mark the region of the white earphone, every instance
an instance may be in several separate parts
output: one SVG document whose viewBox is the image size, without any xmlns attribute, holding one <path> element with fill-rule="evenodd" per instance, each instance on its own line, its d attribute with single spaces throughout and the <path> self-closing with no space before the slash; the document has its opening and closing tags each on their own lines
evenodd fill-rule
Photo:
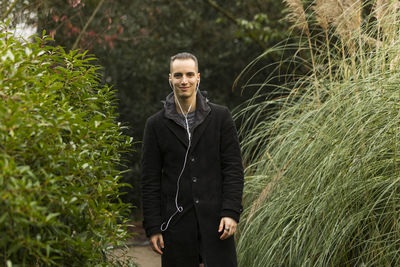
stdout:
<svg viewBox="0 0 400 267">
<path fill-rule="evenodd" d="M 169 80 L 169 84 L 171 88 L 172 90 L 173 88 L 173 84 L 172 86 L 171 78 L 169 78 L 168 82 Z M 197 80 L 198 81 L 197 88 L 198 89 L 200 82 L 200 77 L 198 77 Z"/>
<path fill-rule="evenodd" d="M 188 136 L 188 146 L 185 155 L 183 166 L 177 180 L 177 187 L 175 199 L 176 211 L 172 214 L 168 220 L 168 221 L 162 223 L 160 227 L 160 229 L 162 232 L 166 231 L 172 219 L 179 211 L 180 214 L 183 210 L 183 207 L 178 205 L 178 200 L 180 184 L 180 180 L 186 166 L 188 154 L 191 146 L 191 135 L 189 127 L 188 119 L 187 118 L 187 114 L 190 110 L 192 106 L 192 104 L 190 105 L 188 110 L 186 114 L 184 113 L 179 101 L 175 95 L 175 99 L 178 104 L 183 116 L 184 116 L 186 129 Z M 200 77 L 198 77 L 197 80 L 198 82 L 196 88 L 196 94 L 197 92 L 199 87 L 200 81 Z M 169 79 L 169 84 L 172 90 L 173 90 L 171 79 Z"/>
</svg>

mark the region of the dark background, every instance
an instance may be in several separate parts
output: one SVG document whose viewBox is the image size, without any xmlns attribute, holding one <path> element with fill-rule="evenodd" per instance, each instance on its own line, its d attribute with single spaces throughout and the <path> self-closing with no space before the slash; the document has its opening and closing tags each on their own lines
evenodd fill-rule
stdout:
<svg viewBox="0 0 400 267">
<path fill-rule="evenodd" d="M 246 66 L 265 51 L 288 37 L 288 24 L 282 20 L 284 4 L 279 1 L 271 0 L 250 0 L 246 1 L 218 0 L 187 0 L 183 1 L 151 0 L 142 1 L 108 0 L 85 1 L 81 0 L 50 1 L 46 0 L 32 0 L 26 1 L 0 2 L 4 20 L 6 16 L 11 17 L 11 25 L 24 22 L 35 27 L 40 36 L 45 29 L 46 34 L 54 38 L 52 45 L 59 45 L 68 50 L 75 49 L 86 50 L 98 58 L 96 63 L 102 66 L 102 82 L 112 85 L 116 89 L 120 122 L 127 126 L 126 133 L 135 139 L 134 152 L 125 154 L 127 171 L 121 181 L 133 185 L 122 189 L 127 192 L 123 197 L 123 201 L 133 204 L 132 215 L 135 219 L 140 219 L 140 169 L 141 139 L 146 118 L 162 107 L 160 102 L 171 90 L 168 85 L 169 59 L 174 54 L 185 51 L 195 54 L 199 61 L 199 69 L 202 78 L 200 89 L 208 91 L 208 97 L 213 102 L 227 106 L 232 110 L 251 97 L 272 69 L 267 67 L 250 79 L 252 72 L 242 75 L 234 87 L 234 82 Z M 277 53 L 268 53 L 257 65 L 266 66 L 273 62 L 279 61 L 282 55 Z M 242 87 L 248 82 L 246 88 Z"/>
</svg>

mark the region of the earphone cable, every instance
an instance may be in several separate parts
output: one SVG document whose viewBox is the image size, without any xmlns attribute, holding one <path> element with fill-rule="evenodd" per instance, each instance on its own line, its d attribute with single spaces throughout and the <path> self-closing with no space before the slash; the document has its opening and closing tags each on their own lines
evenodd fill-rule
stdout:
<svg viewBox="0 0 400 267">
<path fill-rule="evenodd" d="M 178 105 L 185 120 L 187 135 L 188 133 L 188 146 L 185 154 L 184 163 L 179 176 L 178 175 L 177 184 L 177 188 L 175 198 L 175 202 L 176 210 L 170 217 L 167 222 L 163 222 L 160 227 L 161 231 L 163 232 L 167 230 L 171 220 L 179 211 L 180 214 L 183 210 L 183 207 L 178 205 L 178 199 L 180 187 L 180 180 L 186 167 L 188 154 L 191 146 L 191 135 L 188 121 L 187 116 L 191 108 L 193 103 L 190 105 L 186 114 L 184 113 L 179 101 L 176 96 L 174 93 L 174 95 L 175 99 L 178 104 Z M 199 81 L 196 88 L 196 94 L 197 94 L 199 86 L 200 81 Z M 170 85 L 172 88 L 171 84 Z"/>
</svg>

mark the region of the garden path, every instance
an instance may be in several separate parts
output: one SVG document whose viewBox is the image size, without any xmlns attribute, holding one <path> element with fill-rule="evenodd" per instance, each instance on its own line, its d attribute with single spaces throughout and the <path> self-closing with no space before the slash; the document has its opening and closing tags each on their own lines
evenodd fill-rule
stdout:
<svg viewBox="0 0 400 267">
<path fill-rule="evenodd" d="M 115 250 L 115 255 L 123 255 L 123 258 L 126 259 L 130 258 L 141 267 L 161 267 L 161 257 L 152 250 L 149 244 L 149 242 L 141 225 L 141 222 L 137 223 L 132 223 L 133 227 L 129 229 L 135 234 L 128 242 L 129 249 L 124 253 L 120 249 Z"/>
</svg>

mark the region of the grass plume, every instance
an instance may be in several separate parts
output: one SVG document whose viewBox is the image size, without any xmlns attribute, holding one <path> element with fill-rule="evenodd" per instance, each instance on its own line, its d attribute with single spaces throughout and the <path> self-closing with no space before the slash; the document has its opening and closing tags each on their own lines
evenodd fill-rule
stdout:
<svg viewBox="0 0 400 267">
<path fill-rule="evenodd" d="M 306 17 L 306 13 L 302 4 L 301 0 L 283 0 L 283 1 L 287 6 L 287 13 L 288 13 L 286 17 L 287 20 L 293 23 L 293 27 L 299 28 L 301 31 L 301 33 L 305 33 L 307 37 L 308 45 L 309 50 L 312 63 L 313 71 L 314 74 L 315 72 L 315 67 L 316 67 L 314 58 L 313 47 L 311 41 L 311 34 L 309 29 L 308 22 Z M 314 92 L 316 92 L 316 98 L 319 103 L 319 93 L 318 89 Z"/>
<path fill-rule="evenodd" d="M 309 27 L 308 26 L 308 22 L 306 18 L 306 14 L 302 3 L 301 0 L 283 0 L 283 1 L 287 6 L 287 14 L 286 19 L 291 22 L 292 22 L 294 26 L 298 28 L 308 36 L 310 35 Z"/>
</svg>

